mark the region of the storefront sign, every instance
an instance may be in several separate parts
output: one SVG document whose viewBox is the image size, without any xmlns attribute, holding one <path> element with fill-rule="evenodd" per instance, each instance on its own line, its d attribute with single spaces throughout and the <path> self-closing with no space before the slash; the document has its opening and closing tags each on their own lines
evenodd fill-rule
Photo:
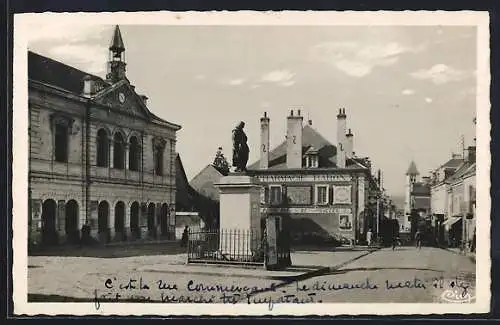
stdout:
<svg viewBox="0 0 500 325">
<path fill-rule="evenodd" d="M 278 183 L 301 182 L 327 182 L 348 181 L 352 180 L 350 175 L 331 175 L 327 174 L 309 175 L 297 174 L 295 175 L 259 175 L 258 177 L 260 182 L 267 183 Z"/>
<path fill-rule="evenodd" d="M 332 208 L 310 207 L 291 207 L 289 208 L 261 208 L 261 213 L 281 213 L 304 214 L 342 214 L 348 214 L 352 213 L 351 208 Z"/>
<path fill-rule="evenodd" d="M 287 189 L 287 195 L 289 200 L 289 204 L 300 205 L 310 205 L 312 202 L 311 196 L 311 192 L 312 188 L 309 186 L 288 186 Z"/>
<path fill-rule="evenodd" d="M 351 187 L 350 185 L 348 186 L 334 186 L 334 199 L 333 203 L 338 204 L 350 204 L 351 202 Z"/>
</svg>

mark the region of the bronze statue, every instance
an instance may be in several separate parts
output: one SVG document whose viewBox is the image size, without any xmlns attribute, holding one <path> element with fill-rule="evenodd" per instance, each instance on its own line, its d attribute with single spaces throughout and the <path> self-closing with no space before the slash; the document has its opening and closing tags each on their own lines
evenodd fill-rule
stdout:
<svg viewBox="0 0 500 325">
<path fill-rule="evenodd" d="M 235 168 L 235 172 L 242 172 L 247 171 L 246 166 L 249 156 L 249 148 L 247 144 L 247 137 L 243 129 L 246 123 L 241 122 L 232 130 L 233 150 L 232 164 Z"/>
</svg>

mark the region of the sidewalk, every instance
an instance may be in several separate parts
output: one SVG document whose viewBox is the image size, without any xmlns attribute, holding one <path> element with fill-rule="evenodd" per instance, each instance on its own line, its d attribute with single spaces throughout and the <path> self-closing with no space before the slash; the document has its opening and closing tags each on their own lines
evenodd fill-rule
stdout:
<svg viewBox="0 0 500 325">
<path fill-rule="evenodd" d="M 461 251 L 460 248 L 450 248 L 442 246 L 440 248 L 454 253 L 460 255 L 466 256 L 472 261 L 475 263 L 476 261 L 476 256 L 475 252 L 466 251 L 466 252 Z"/>
</svg>

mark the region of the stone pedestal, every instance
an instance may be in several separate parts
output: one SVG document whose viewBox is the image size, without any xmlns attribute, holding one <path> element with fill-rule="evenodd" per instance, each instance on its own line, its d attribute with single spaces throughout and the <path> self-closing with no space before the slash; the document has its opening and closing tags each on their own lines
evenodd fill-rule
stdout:
<svg viewBox="0 0 500 325">
<path fill-rule="evenodd" d="M 244 174 L 232 174 L 222 178 L 219 183 L 214 185 L 220 189 L 220 230 L 221 234 L 219 244 L 219 248 L 222 254 L 228 255 L 236 259 L 240 257 L 248 257 L 252 255 L 260 244 L 260 237 L 261 233 L 260 226 L 260 185 L 257 179 Z"/>
</svg>

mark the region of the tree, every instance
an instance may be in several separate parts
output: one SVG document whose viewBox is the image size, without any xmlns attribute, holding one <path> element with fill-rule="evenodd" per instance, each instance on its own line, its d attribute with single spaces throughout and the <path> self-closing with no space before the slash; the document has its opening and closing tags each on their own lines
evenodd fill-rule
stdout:
<svg viewBox="0 0 500 325">
<path fill-rule="evenodd" d="M 212 164 L 222 175 L 227 176 L 229 173 L 230 169 L 229 164 L 224 156 L 222 152 L 222 147 L 219 147 L 216 153 L 216 155 Z"/>
</svg>

